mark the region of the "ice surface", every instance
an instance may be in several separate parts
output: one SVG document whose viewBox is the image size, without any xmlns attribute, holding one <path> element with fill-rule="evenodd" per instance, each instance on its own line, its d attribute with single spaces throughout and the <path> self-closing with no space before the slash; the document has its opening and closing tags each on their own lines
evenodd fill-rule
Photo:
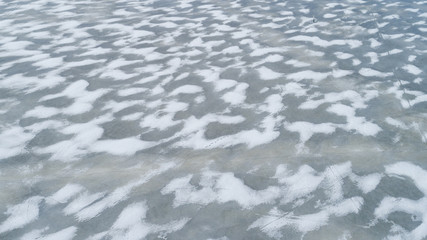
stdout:
<svg viewBox="0 0 427 240">
<path fill-rule="evenodd" d="M 366 239 L 427 239 L 426 187 L 427 99 L 426 63 L 426 4 L 422 1 L 281 1 L 249 0 L 111 1 L 18 0 L 0 2 L 0 239 Z"/>
<path fill-rule="evenodd" d="M 320 46 L 326 48 L 324 47 L 329 47 L 335 45 L 347 45 L 351 48 L 356 48 L 361 46 L 362 45 L 361 41 L 357 40 L 339 40 L 337 39 L 330 41 L 325 40 L 320 38 L 316 36 L 310 36 L 299 35 L 289 38 L 289 40 L 294 41 L 301 41 L 310 42 L 314 45 Z"/>
<path fill-rule="evenodd" d="M 39 216 L 39 205 L 43 198 L 39 196 L 35 196 L 26 200 L 22 203 L 9 207 L 5 213 L 10 216 L 4 221 L 0 225 L 0 233 L 2 233 L 16 229 L 21 228 L 30 223 L 36 220 Z"/>
<path fill-rule="evenodd" d="M 71 226 L 73 227 L 69 227 L 54 233 L 48 234 L 36 239 L 47 240 L 52 240 L 59 239 L 70 240 L 74 238 L 76 234 L 77 230 L 77 227 Z"/>
<path fill-rule="evenodd" d="M 386 73 L 382 72 L 369 68 L 361 68 L 359 72 L 362 76 L 369 77 L 378 77 L 382 78 L 391 76 L 393 74 L 389 73 Z"/>
<path fill-rule="evenodd" d="M 408 72 L 414 75 L 418 75 L 422 73 L 422 70 L 415 66 L 410 64 L 407 64 L 409 65 L 405 65 L 404 67 L 401 67 Z"/>
<path fill-rule="evenodd" d="M 258 71 L 260 75 L 260 78 L 264 80 L 271 80 L 276 79 L 282 76 L 282 74 L 276 72 L 268 68 L 263 66 L 264 67 L 259 68 Z"/>
<path fill-rule="evenodd" d="M 72 197 L 80 192 L 84 189 L 81 185 L 73 184 L 68 184 L 62 188 L 55 193 L 51 196 L 46 199 L 46 202 L 51 205 L 59 204 L 61 203 L 65 203 Z"/>
<path fill-rule="evenodd" d="M 426 220 L 427 212 L 426 208 L 427 200 L 426 196 L 427 192 L 427 186 L 424 184 L 427 179 L 427 171 L 410 163 L 404 162 L 399 162 L 394 164 L 393 164 L 386 167 L 386 173 L 390 175 L 406 176 L 410 178 L 418 189 L 424 194 L 424 197 L 417 200 L 410 199 L 401 197 L 397 198 L 388 196 L 383 199 L 380 204 L 375 210 L 375 215 L 377 218 L 384 219 L 388 217 L 388 215 L 394 212 L 404 212 L 415 215 L 421 223 L 414 229 L 412 231 L 404 232 L 402 237 L 410 239 L 424 239 L 427 235 L 427 225 Z"/>
<path fill-rule="evenodd" d="M 325 79 L 329 76 L 329 73 L 321 72 L 315 72 L 311 70 L 304 70 L 304 71 L 288 74 L 286 77 L 291 80 L 298 82 L 306 79 L 309 80 L 311 80 L 315 82 L 318 82 Z"/>
</svg>

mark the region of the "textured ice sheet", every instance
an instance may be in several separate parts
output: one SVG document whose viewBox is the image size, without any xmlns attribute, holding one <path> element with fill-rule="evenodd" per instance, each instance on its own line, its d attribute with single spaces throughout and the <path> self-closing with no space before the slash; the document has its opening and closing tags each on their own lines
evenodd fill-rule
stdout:
<svg viewBox="0 0 427 240">
<path fill-rule="evenodd" d="M 199 0 L 109 1 L 0 1 L 0 239 L 359 239 L 426 239 L 427 209 L 425 182 L 427 166 L 425 162 L 427 135 L 426 3 L 422 1 L 224 1 Z"/>
</svg>

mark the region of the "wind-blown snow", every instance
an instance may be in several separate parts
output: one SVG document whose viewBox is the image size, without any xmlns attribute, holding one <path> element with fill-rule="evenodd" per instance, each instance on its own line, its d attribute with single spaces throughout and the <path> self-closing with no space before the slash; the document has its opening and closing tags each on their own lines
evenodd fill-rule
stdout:
<svg viewBox="0 0 427 240">
<path fill-rule="evenodd" d="M 264 1 L 214 1 L 210 0 L 144 1 L 105 0 L 100 4 L 90 0 L 73 1 L 18 0 L 0 2 L 0 186 L 0 239 L 282 239 L 426 239 L 425 200 L 425 146 L 427 142 L 426 105 L 426 4 L 421 1 Z"/>
</svg>

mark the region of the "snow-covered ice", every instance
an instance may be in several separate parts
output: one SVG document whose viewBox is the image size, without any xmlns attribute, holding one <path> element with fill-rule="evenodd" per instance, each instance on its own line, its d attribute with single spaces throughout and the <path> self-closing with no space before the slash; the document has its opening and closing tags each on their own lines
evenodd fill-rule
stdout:
<svg viewBox="0 0 427 240">
<path fill-rule="evenodd" d="M 218 239 L 408 239 L 421 240 L 427 238 L 426 164 L 427 124 L 426 4 L 422 1 L 306 1 L 224 0 L 134 1 L 117 0 L 93 1 L 0 0 L 0 239 Z"/>
</svg>

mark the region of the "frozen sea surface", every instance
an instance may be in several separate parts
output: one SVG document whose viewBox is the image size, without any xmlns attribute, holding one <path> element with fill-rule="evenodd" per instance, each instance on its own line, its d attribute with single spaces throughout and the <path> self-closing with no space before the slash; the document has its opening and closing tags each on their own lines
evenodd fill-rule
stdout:
<svg viewBox="0 0 427 240">
<path fill-rule="evenodd" d="M 338 239 L 396 239 L 427 240 L 427 1 L 357 0 L 330 1 L 204 0 L 113 1 L 73 0 L 0 0 L 0 239 L 198 239 Z"/>
</svg>

